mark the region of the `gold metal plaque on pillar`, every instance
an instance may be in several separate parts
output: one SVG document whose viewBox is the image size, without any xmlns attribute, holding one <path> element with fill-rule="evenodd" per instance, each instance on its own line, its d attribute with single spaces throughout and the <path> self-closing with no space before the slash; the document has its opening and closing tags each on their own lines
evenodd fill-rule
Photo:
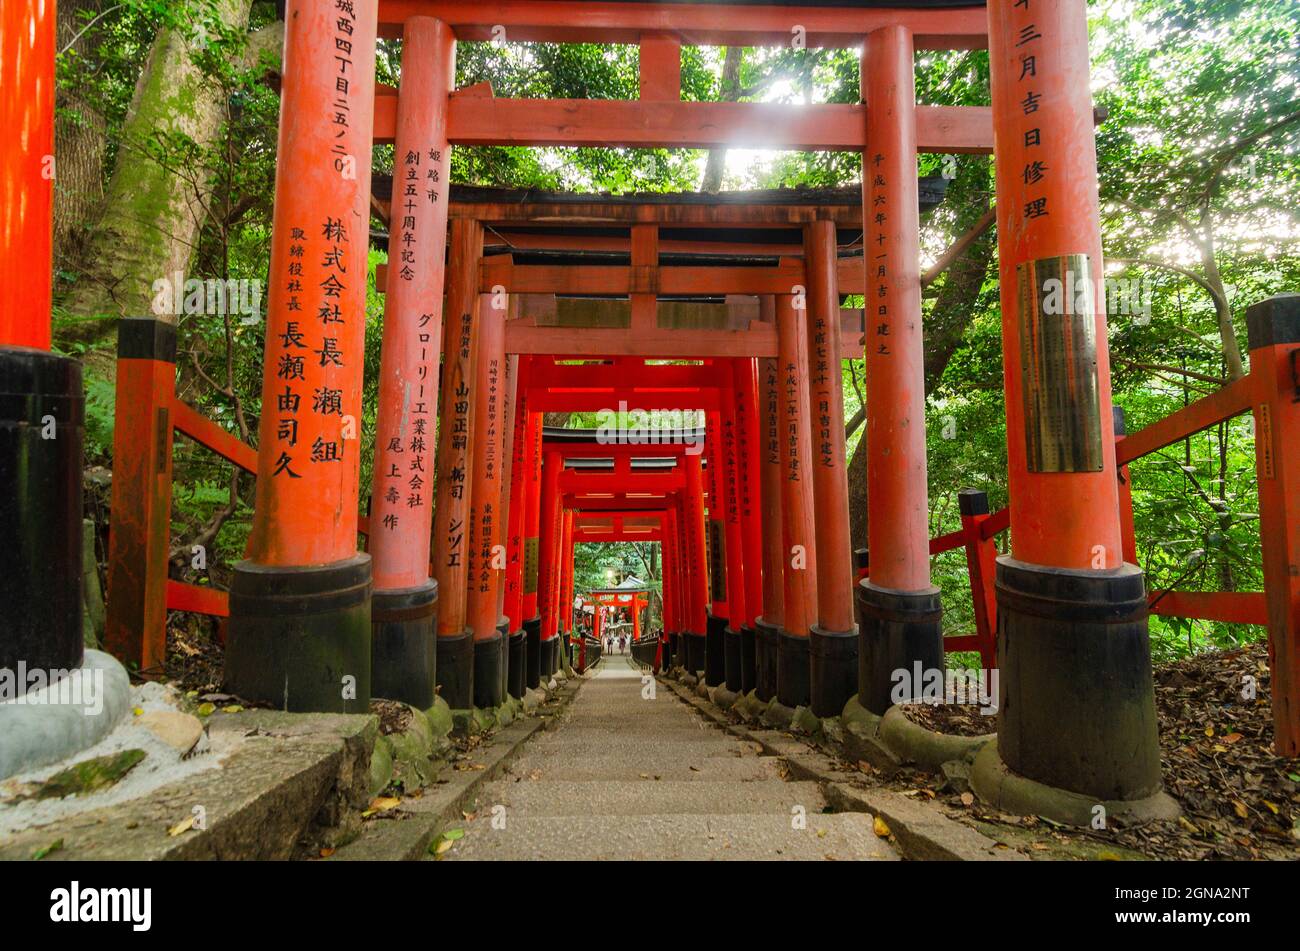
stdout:
<svg viewBox="0 0 1300 951">
<path fill-rule="evenodd" d="M 525 539 L 524 548 L 523 589 L 525 594 L 532 594 L 538 592 L 539 556 L 539 538 L 532 537 Z"/>
<path fill-rule="evenodd" d="M 1097 355 L 1095 286 L 1090 258 L 1082 253 L 1025 262 L 1017 266 L 1018 310 L 1022 394 L 1028 469 L 1034 473 L 1102 471 L 1103 447 Z"/>
</svg>

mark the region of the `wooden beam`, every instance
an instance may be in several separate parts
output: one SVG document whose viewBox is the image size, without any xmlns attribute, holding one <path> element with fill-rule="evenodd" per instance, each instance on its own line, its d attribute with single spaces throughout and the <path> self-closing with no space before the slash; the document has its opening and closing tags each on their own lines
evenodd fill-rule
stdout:
<svg viewBox="0 0 1300 951">
<path fill-rule="evenodd" d="M 593 2 L 571 3 L 507 0 L 486 4 L 478 0 L 379 0 L 379 32 L 383 38 L 400 38 L 402 22 L 413 16 L 433 16 L 451 24 L 459 40 L 495 40 L 494 27 L 503 27 L 509 42 L 596 43 L 636 44 L 645 33 L 669 31 L 684 45 L 789 47 L 798 25 L 808 48 L 850 48 L 859 46 L 867 33 L 887 25 L 904 24 L 913 34 L 916 49 L 975 49 L 987 47 L 987 14 L 982 6 L 952 9 L 732 5 L 712 3 L 622 2 Z"/>
<path fill-rule="evenodd" d="M 1232 382 L 1215 392 L 1130 435 L 1117 439 L 1116 446 L 1117 463 L 1122 466 L 1220 422 L 1250 410 L 1256 389 L 1256 381 L 1250 374 Z"/>
<path fill-rule="evenodd" d="M 701 296 L 789 294 L 794 286 L 805 283 L 803 261 L 785 261 L 774 267 L 694 266 L 661 267 L 596 265 L 514 265 L 506 255 L 485 259 L 480 278 L 481 292 L 492 293 L 495 286 L 504 286 L 509 293 L 539 293 L 565 295 L 627 296 L 656 293 L 661 296 Z"/>
<path fill-rule="evenodd" d="M 862 104 L 813 104 L 639 101 L 575 99 L 563 100 L 521 99 L 451 96 L 448 113 L 449 140 L 456 145 L 710 148 L 718 146 L 820 151 L 860 151 L 864 146 L 865 108 Z M 981 106 L 916 106 L 917 147 L 920 152 L 949 153 L 991 153 L 993 144 L 991 110 Z M 396 97 L 381 95 L 375 101 L 374 139 L 381 144 L 393 142 L 396 117 Z"/>
</svg>

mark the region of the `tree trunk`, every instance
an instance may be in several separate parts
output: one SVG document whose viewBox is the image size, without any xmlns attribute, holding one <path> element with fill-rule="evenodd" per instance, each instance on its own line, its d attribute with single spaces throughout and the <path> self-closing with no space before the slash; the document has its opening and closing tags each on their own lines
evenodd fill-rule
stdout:
<svg viewBox="0 0 1300 951">
<path fill-rule="evenodd" d="M 97 105 L 88 99 L 79 83 L 75 81 L 59 85 L 57 92 L 58 108 L 55 131 L 55 152 L 57 159 L 53 214 L 53 235 L 55 260 L 58 270 L 75 271 L 81 264 L 88 227 L 103 196 L 104 157 L 107 140 L 107 121 Z M 102 0 L 61 0 L 57 8 L 58 36 L 59 47 L 76 74 L 81 76 L 82 66 L 93 54 L 95 30 L 86 28 L 88 20 L 101 12 Z"/>
<path fill-rule="evenodd" d="M 222 126 L 226 104 L 222 88 L 207 78 L 191 58 L 196 49 L 191 38 L 174 29 L 159 32 L 140 76 L 123 130 L 116 166 L 103 201 L 98 225 L 86 246 L 83 269 L 63 303 L 70 314 L 84 322 L 68 335 L 92 343 L 110 333 L 118 317 L 151 314 L 152 282 L 188 269 L 207 210 L 208 177 L 202 169 L 193 169 L 193 178 L 166 167 L 148 154 L 148 143 L 183 135 L 203 150 L 212 142 Z M 223 22 L 234 28 L 246 28 L 252 0 L 218 0 L 216 7 Z"/>
<path fill-rule="evenodd" d="M 739 75 L 743 57 L 743 47 L 727 47 L 721 80 L 720 101 L 734 102 L 739 99 L 740 92 Z M 715 193 L 721 189 L 727 151 L 725 147 L 712 148 L 708 156 L 700 190 L 707 193 Z"/>
</svg>

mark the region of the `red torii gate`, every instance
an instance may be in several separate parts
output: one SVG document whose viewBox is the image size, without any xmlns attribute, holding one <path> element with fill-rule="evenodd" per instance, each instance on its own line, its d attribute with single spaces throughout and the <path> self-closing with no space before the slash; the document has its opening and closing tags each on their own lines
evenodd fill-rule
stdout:
<svg viewBox="0 0 1300 951">
<path fill-rule="evenodd" d="M 357 554 L 362 286 L 369 205 L 369 147 L 375 139 L 396 141 L 404 189 L 392 246 L 410 250 L 393 282 L 431 282 L 433 294 L 388 292 L 383 400 L 415 398 L 442 350 L 445 355 L 434 574 L 451 604 L 438 625 L 437 677 L 467 703 L 504 640 L 469 624 L 465 525 L 492 446 L 474 446 L 483 366 L 512 352 L 771 358 L 762 391 L 782 422 L 759 471 L 781 488 L 782 543 L 764 533 L 764 567 L 787 563 L 795 541 L 816 571 L 783 571 L 776 694 L 788 700 L 803 686 L 801 632 L 813 634 L 807 685 L 815 709 L 841 667 L 843 598 L 822 586 L 847 561 L 836 534 L 812 536 L 810 512 L 833 529 L 839 482 L 823 474 L 794 492 L 790 476 L 843 464 L 806 432 L 833 408 L 840 331 L 825 224 L 806 222 L 804 258 L 753 274 L 719 273 L 715 291 L 776 295 L 771 326 L 693 335 L 656 326 L 656 298 L 704 289 L 709 274 L 656 266 L 659 219 L 632 224 L 630 267 L 582 275 L 481 263 L 482 221 L 473 211 L 453 222 L 444 343 L 436 283 L 446 247 L 446 175 L 449 144 L 761 145 L 863 151 L 866 255 L 872 577 L 858 589 L 860 705 L 878 708 L 882 673 L 935 657 L 938 623 L 926 560 L 921 337 L 912 162 L 916 151 L 988 151 L 996 145 L 1013 550 L 997 562 L 997 608 L 1004 693 L 998 750 L 1002 766 L 1028 781 L 1121 803 L 1148 798 L 1160 788 L 1141 571 L 1126 563 L 1103 312 L 1096 297 L 1058 322 L 1043 319 L 1047 282 L 1072 276 L 1086 287 L 1101 271 L 1083 0 L 993 0 L 983 9 L 759 7 L 739 18 L 729 6 L 515 0 L 494 6 L 437 0 L 360 0 L 343 13 L 294 0 L 288 8 L 278 174 L 254 533 L 230 594 L 229 683 L 243 695 L 299 709 L 365 710 L 371 691 L 371 590 L 412 593 L 413 616 L 430 605 L 428 536 L 414 530 L 410 548 L 374 536 L 370 554 Z M 1292 370 L 1300 337 L 1294 299 L 1280 297 L 1251 310 L 1251 378 L 1125 441 L 1125 460 L 1249 407 L 1256 414 L 1267 615 L 1273 639 L 1275 740 L 1282 752 L 1300 752 L 1300 470 L 1285 449 L 1300 433 Z M 14 616 L 32 620 L 2 639 L 8 653 L 32 663 L 78 657 L 74 478 L 78 412 L 76 370 L 48 355 L 48 288 L 24 274 L 0 298 L 0 359 L 17 393 L 40 396 L 70 439 L 22 443 L 24 473 L 49 473 L 5 495 L 4 524 L 58 539 L 47 560 L 23 547 L 21 579 L 46 563 L 55 613 L 42 612 L 37 584 L 11 591 Z M 677 62 L 680 43 L 781 43 L 791 22 L 805 24 L 809 45 L 864 45 L 863 105 L 785 106 L 680 102 Z M 642 48 L 642 97 L 635 102 L 534 102 L 450 90 L 455 38 L 482 37 L 498 23 L 516 40 L 638 42 Z M 5 6 L 2 119 L 31 134 L 4 151 L 4 187 L 18 186 L 23 200 L 6 201 L 0 260 L 47 258 L 49 181 L 36 160 L 49 135 L 53 15 L 28 3 Z M 587 331 L 565 348 L 553 328 L 502 323 L 500 348 L 473 317 L 498 277 L 518 292 L 630 294 L 631 325 Z M 916 106 L 911 91 L 911 53 L 918 48 L 973 48 L 988 42 L 991 63 L 992 109 Z M 380 425 L 399 429 L 377 448 L 376 473 L 391 473 L 395 454 L 409 519 L 376 523 L 396 537 L 429 501 L 425 449 L 411 449 L 415 418 L 383 414 Z M 124 363 L 138 362 L 139 394 L 158 394 L 174 333 L 123 327 Z M 405 39 L 401 95 L 374 89 L 374 40 L 381 29 Z M 131 449 L 154 482 L 171 478 L 153 451 L 171 438 L 171 400 L 149 400 L 153 436 Z M 539 537 L 541 478 L 509 481 L 529 486 L 516 539 Z M 540 427 L 527 423 L 517 441 L 513 461 L 540 465 Z M 136 555 L 158 547 L 159 514 L 144 504 Z M 149 559 L 114 558 L 112 589 L 125 590 Z M 748 593 L 743 552 L 737 569 L 716 572 L 735 602 Z M 687 460 L 687 496 L 703 501 L 698 461 Z M 728 477 L 722 533 L 734 533 Z M 223 438 L 191 419 L 190 429 L 219 446 Z M 29 399 L 14 418 L 31 429 Z M 123 452 L 123 493 L 134 483 Z M 778 596 L 763 586 L 764 616 Z M 685 522 L 704 521 L 693 500 Z M 527 591 L 514 617 L 530 615 Z M 807 295 L 788 293 L 797 275 Z"/>
</svg>

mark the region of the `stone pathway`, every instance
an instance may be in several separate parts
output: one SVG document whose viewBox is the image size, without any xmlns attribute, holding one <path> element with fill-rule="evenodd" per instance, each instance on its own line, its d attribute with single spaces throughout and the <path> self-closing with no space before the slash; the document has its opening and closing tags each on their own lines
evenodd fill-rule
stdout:
<svg viewBox="0 0 1300 951">
<path fill-rule="evenodd" d="M 580 690 L 558 728 L 534 738 L 502 778 L 486 786 L 479 797 L 475 819 L 465 825 L 465 833 L 444 856 L 445 860 L 631 859 L 636 860 L 722 859 L 891 860 L 899 856 L 872 831 L 872 817 L 862 813 L 822 814 L 825 802 L 816 783 L 783 781 L 776 759 L 714 727 L 659 684 L 654 700 L 629 656 L 612 655 Z"/>
</svg>

